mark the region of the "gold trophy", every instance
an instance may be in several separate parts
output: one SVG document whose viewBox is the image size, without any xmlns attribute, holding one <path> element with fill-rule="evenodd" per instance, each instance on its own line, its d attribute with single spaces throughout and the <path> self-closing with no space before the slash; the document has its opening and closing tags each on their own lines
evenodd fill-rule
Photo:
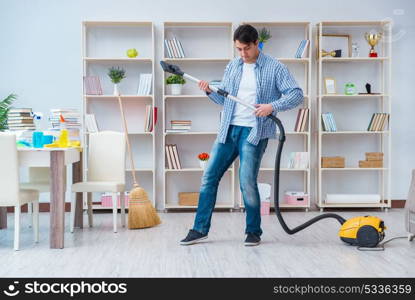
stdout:
<svg viewBox="0 0 415 300">
<path fill-rule="evenodd" d="M 321 56 L 324 57 L 328 56 L 335 57 L 341 57 L 341 50 L 335 50 L 328 52 L 323 49 L 322 51 L 321 49 Z"/>
<path fill-rule="evenodd" d="M 369 57 L 378 57 L 378 55 L 374 48 L 374 47 L 379 41 L 382 37 L 382 33 L 370 34 L 366 32 L 365 35 L 365 37 L 367 41 L 371 47 L 369 54 Z"/>
</svg>

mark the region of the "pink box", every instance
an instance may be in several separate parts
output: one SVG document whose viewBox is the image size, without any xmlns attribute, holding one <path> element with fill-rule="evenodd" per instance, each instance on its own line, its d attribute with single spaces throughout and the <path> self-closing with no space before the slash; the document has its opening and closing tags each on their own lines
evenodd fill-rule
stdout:
<svg viewBox="0 0 415 300">
<path fill-rule="evenodd" d="M 268 201 L 261 201 L 260 209 L 261 213 L 261 215 L 269 215 L 270 213 L 270 202 Z"/>
<path fill-rule="evenodd" d="M 284 201 L 286 204 L 295 205 L 307 205 L 309 200 L 309 196 L 308 194 L 292 192 L 289 192 L 284 195 Z"/>
<path fill-rule="evenodd" d="M 104 207 L 112 208 L 113 204 L 112 203 L 112 196 L 109 194 L 103 194 L 101 197 L 101 206 Z M 127 193 L 125 196 L 125 207 L 128 207 L 129 198 Z M 118 194 L 117 199 L 117 207 L 120 208 L 120 197 Z"/>
</svg>

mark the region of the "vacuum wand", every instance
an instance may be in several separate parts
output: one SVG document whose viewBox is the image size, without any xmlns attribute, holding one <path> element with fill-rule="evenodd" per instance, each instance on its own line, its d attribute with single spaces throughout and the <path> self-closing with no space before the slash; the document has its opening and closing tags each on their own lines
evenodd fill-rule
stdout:
<svg viewBox="0 0 415 300">
<path fill-rule="evenodd" d="M 279 185 L 280 165 L 282 149 L 286 138 L 284 128 L 281 121 L 274 115 L 270 114 L 267 117 L 273 120 L 277 125 L 279 132 L 279 142 L 275 160 L 274 183 L 274 200 L 275 212 L 278 219 L 285 232 L 289 234 L 293 234 L 304 229 L 322 219 L 329 218 L 335 218 L 341 224 L 345 223 L 346 220 L 337 214 L 329 213 L 323 214 L 313 218 L 306 222 L 292 229 L 289 228 L 285 222 L 281 214 L 279 204 Z M 184 77 L 184 78 L 199 84 L 200 80 L 190 75 L 183 72 L 178 66 L 167 63 L 163 61 L 159 61 L 164 71 Z M 253 110 L 257 110 L 254 106 L 245 102 L 238 98 L 229 94 L 227 91 L 209 85 L 209 88 L 214 92 L 224 97 L 232 100 Z"/>
</svg>

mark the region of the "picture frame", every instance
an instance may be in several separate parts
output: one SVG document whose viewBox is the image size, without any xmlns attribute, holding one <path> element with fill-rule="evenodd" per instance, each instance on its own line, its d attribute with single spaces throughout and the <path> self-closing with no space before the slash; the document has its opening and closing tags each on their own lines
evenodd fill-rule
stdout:
<svg viewBox="0 0 415 300">
<path fill-rule="evenodd" d="M 336 94 L 336 80 L 334 78 L 330 77 L 325 77 L 324 80 L 325 90 L 325 94 Z"/>
<path fill-rule="evenodd" d="M 318 54 L 322 50 L 328 51 L 328 52 L 341 49 L 341 57 L 351 57 L 351 51 L 352 53 L 350 35 L 346 34 L 322 34 L 322 44 L 320 48 Z M 326 56 L 329 58 L 332 56 Z"/>
</svg>

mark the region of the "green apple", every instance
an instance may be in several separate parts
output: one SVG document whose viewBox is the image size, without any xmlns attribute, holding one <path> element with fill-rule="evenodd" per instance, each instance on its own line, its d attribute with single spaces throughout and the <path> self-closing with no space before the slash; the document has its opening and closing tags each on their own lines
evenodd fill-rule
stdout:
<svg viewBox="0 0 415 300">
<path fill-rule="evenodd" d="M 128 49 L 127 52 L 127 56 L 130 58 L 134 58 L 138 56 L 138 51 L 134 48 L 130 49 Z"/>
</svg>

